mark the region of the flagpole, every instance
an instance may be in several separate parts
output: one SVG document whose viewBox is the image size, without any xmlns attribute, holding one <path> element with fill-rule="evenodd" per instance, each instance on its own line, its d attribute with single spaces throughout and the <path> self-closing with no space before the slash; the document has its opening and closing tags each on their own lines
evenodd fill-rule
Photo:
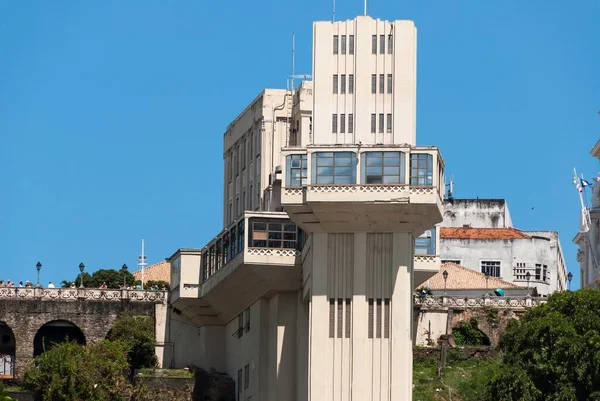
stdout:
<svg viewBox="0 0 600 401">
<path fill-rule="evenodd" d="M 592 242 L 593 242 L 591 226 L 591 218 L 589 214 L 588 209 L 584 200 L 583 193 L 584 189 L 583 182 L 583 173 L 580 180 L 577 175 L 576 169 L 574 166 L 574 183 L 576 184 L 579 194 L 580 201 L 582 209 L 582 218 L 584 221 L 584 228 L 587 235 L 587 241 L 592 263 L 594 279 L 590 281 L 595 283 L 596 269 L 598 268 L 598 264 L 595 251 Z"/>
</svg>

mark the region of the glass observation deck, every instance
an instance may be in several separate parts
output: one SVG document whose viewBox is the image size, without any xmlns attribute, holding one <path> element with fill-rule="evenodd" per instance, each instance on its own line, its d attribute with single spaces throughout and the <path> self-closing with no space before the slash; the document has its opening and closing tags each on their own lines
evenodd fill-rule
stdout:
<svg viewBox="0 0 600 401">
<path fill-rule="evenodd" d="M 413 232 L 417 237 L 428 228 L 442 221 L 442 201 L 445 188 L 443 178 L 444 163 L 436 147 L 387 146 L 357 146 L 334 145 L 309 147 L 305 149 L 285 149 L 284 156 L 286 161 L 282 169 L 284 180 L 281 203 L 291 219 L 308 232 L 333 232 L 378 231 Z"/>
</svg>

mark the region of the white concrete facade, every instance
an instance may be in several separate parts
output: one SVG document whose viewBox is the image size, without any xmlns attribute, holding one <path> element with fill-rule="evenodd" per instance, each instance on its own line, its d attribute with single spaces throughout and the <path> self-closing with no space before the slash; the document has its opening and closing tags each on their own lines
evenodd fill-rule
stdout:
<svg viewBox="0 0 600 401">
<path fill-rule="evenodd" d="M 415 238 L 442 221 L 444 162 L 437 148 L 416 146 L 416 29 L 412 21 L 380 21 L 361 15 L 352 21 L 314 22 L 313 82 L 303 82 L 296 91 L 264 90 L 228 128 L 224 136 L 224 230 L 198 252 L 180 251 L 170 259 L 172 267 L 171 305 L 173 309 L 170 339 L 187 345 L 175 344 L 171 366 L 191 364 L 228 373 L 235 381 L 238 400 L 343 401 L 412 400 L 413 286 L 439 271 L 440 257 L 432 251 L 415 255 Z M 430 250 L 438 249 L 440 235 L 432 229 Z M 258 197 L 249 201 L 249 191 Z"/>
</svg>

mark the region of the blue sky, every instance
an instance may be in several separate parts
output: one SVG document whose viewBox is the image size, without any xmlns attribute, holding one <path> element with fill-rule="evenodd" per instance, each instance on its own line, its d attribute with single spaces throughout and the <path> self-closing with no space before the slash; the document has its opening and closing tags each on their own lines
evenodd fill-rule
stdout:
<svg viewBox="0 0 600 401">
<path fill-rule="evenodd" d="M 149 262 L 159 262 L 180 247 L 201 247 L 221 230 L 222 135 L 228 123 L 265 87 L 284 87 L 290 71 L 291 33 L 296 32 L 296 73 L 311 73 L 312 20 L 331 19 L 331 1 L 310 0 L 299 2 L 266 0 L 217 2 L 132 0 L 71 2 L 3 1 L 0 9 L 0 279 L 35 280 L 35 262 L 42 261 L 42 282 L 75 278 L 82 260 L 89 270 L 135 265 L 142 237 L 146 239 Z M 555 229 L 560 233 L 568 267 L 572 269 L 577 283 L 579 274 L 572 240 L 578 229 L 579 200 L 571 182 L 574 164 L 590 179 L 598 173 L 598 164 L 588 153 L 600 136 L 600 53 L 598 49 L 600 0 L 563 1 L 533 0 L 485 1 L 371 0 L 368 14 L 381 19 L 414 19 L 418 28 L 418 143 L 439 146 L 456 184 L 456 197 L 507 198 L 515 226 L 524 229 Z M 337 1 L 337 19 L 351 18 L 362 12 L 362 0 Z"/>
</svg>

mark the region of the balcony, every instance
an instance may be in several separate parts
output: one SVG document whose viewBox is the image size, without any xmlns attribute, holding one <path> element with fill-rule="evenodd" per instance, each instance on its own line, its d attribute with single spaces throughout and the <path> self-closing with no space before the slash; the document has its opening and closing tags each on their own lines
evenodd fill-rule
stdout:
<svg viewBox="0 0 600 401">
<path fill-rule="evenodd" d="M 244 216 L 221 233 L 202 249 L 199 296 L 203 305 L 205 314 L 213 318 L 217 316 L 220 321 L 227 322 L 246 307 L 262 297 L 281 291 L 295 291 L 301 289 L 301 274 L 300 251 L 305 239 L 305 233 L 292 222 L 285 213 L 261 212 L 246 212 Z"/>
<path fill-rule="evenodd" d="M 351 147 L 332 146 L 328 147 L 309 147 L 306 151 L 290 150 L 284 152 L 287 161 L 283 169 L 285 184 L 282 193 L 282 205 L 292 220 L 307 232 L 342 232 L 375 231 L 412 232 L 416 237 L 430 227 L 442 221 L 442 197 L 444 192 L 443 175 L 443 161 L 437 148 L 400 146 L 392 147 L 373 146 Z"/>
<path fill-rule="evenodd" d="M 439 272 L 441 264 L 440 256 L 435 255 L 414 255 L 414 264 L 413 268 L 414 272 L 414 283 L 422 283 L 424 282 L 434 275 Z"/>
</svg>

